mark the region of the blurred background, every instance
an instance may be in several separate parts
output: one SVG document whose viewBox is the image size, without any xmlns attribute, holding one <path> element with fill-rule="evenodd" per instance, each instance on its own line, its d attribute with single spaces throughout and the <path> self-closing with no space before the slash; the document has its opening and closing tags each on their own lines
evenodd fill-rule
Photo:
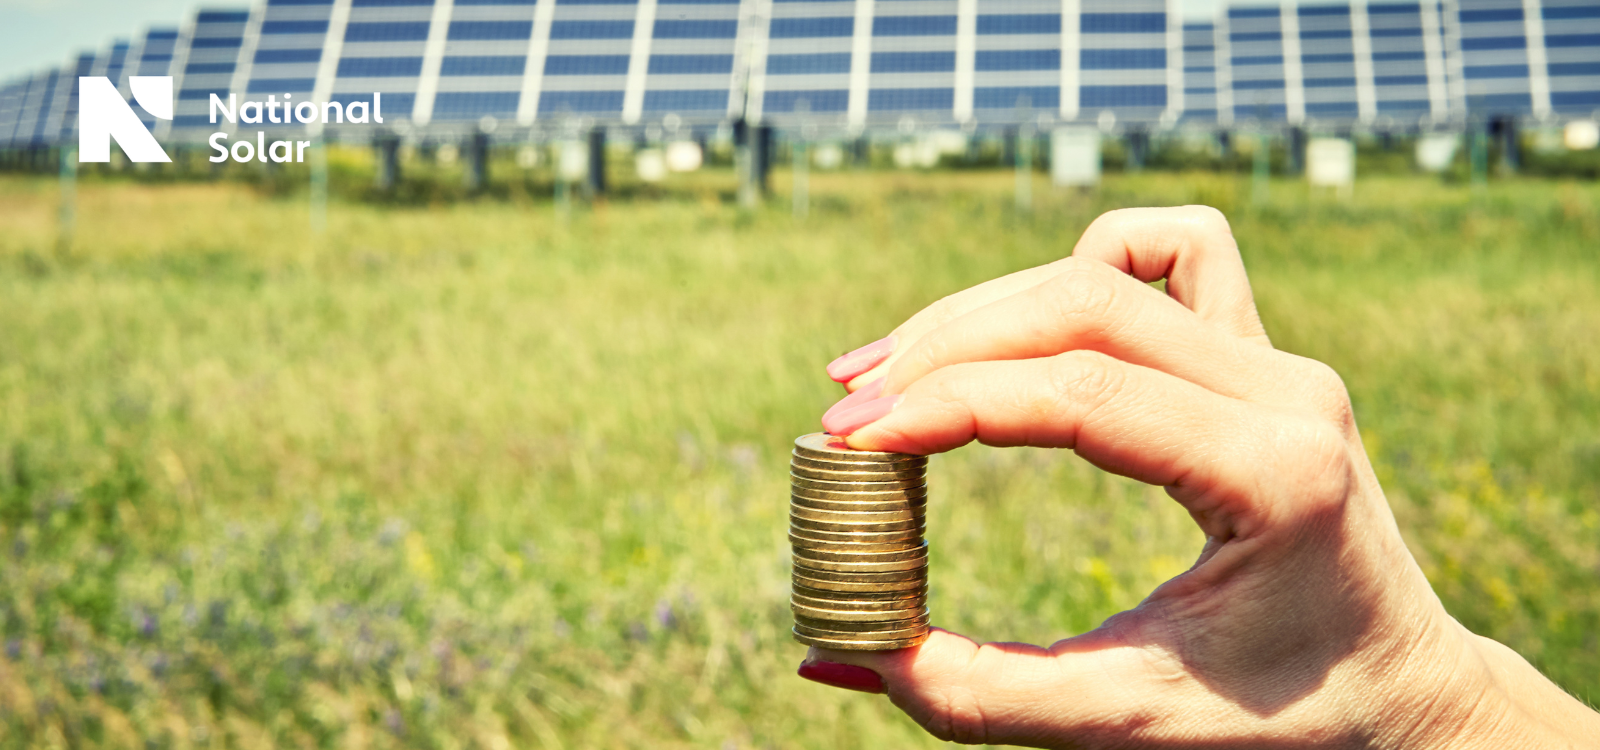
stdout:
<svg viewBox="0 0 1600 750">
<path fill-rule="evenodd" d="M 822 367 L 939 298 L 987 279 L 1062 257 L 1097 214 L 1120 207 L 1204 203 L 1230 217 L 1275 346 L 1332 364 L 1348 381 L 1365 442 L 1408 542 L 1450 612 L 1476 632 L 1505 642 L 1590 705 L 1600 697 L 1600 191 L 1600 5 L 1543 0 L 1258 5 L 1012 0 L 676 3 L 281 0 L 240 8 L 85 2 L 0 4 L 0 644 L 0 747 L 718 747 L 912 747 L 936 744 L 887 703 L 794 678 L 805 649 L 788 636 L 787 452 L 842 393 Z M 1164 492 L 1107 475 L 1062 452 L 966 446 L 930 464 L 934 622 L 980 639 L 1047 642 L 1089 630 L 1189 565 L 1204 540 Z M 131 75 L 174 77 L 172 120 L 135 107 L 171 161 L 79 163 L 78 77 L 106 76 L 131 103 Z M 351 103 L 381 92 L 386 124 L 211 125 L 209 95 Z M 304 161 L 210 161 L 212 133 L 253 144 L 257 132 L 310 144 Z"/>
</svg>

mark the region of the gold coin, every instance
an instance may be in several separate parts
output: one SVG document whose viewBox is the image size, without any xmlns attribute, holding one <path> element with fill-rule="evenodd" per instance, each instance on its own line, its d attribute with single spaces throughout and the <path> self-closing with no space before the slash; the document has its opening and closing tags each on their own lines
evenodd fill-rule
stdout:
<svg viewBox="0 0 1600 750">
<path fill-rule="evenodd" d="M 926 623 L 908 626 L 891 630 L 869 631 L 845 631 L 812 627 L 796 622 L 794 629 L 795 633 L 808 636 L 844 640 L 892 640 L 915 637 L 925 634 L 928 627 Z"/>
<path fill-rule="evenodd" d="M 926 498 L 916 498 L 878 502 L 862 502 L 819 500 L 799 495 L 791 494 L 791 502 L 792 506 L 821 510 L 852 512 L 883 512 L 906 509 L 925 510 L 927 503 Z"/>
<path fill-rule="evenodd" d="M 813 433 L 797 438 L 794 443 L 794 454 L 808 458 L 829 461 L 853 461 L 891 463 L 914 462 L 926 462 L 927 457 L 910 454 L 857 450 L 849 447 L 845 438 L 823 433 Z"/>
<path fill-rule="evenodd" d="M 831 591 L 851 594 L 870 593 L 880 593 L 896 591 L 917 591 L 925 588 L 927 584 L 926 577 L 919 577 L 906 580 L 877 582 L 833 581 L 816 578 L 797 572 L 792 575 L 792 584 L 816 591 Z"/>
<path fill-rule="evenodd" d="M 805 548 L 793 548 L 793 554 L 817 561 L 846 562 L 887 562 L 928 557 L 928 544 L 924 541 L 917 545 L 906 549 L 881 551 L 873 550 L 824 550 Z"/>
<path fill-rule="evenodd" d="M 913 531 L 920 534 L 927 524 L 925 518 L 916 518 L 899 521 L 871 522 L 854 522 L 822 521 L 796 515 L 791 511 L 790 519 L 791 527 L 796 530 L 804 530 L 839 533 L 858 532 L 884 532 Z"/>
<path fill-rule="evenodd" d="M 809 629 L 821 631 L 835 631 L 847 633 L 884 632 L 927 626 L 930 621 L 929 613 L 925 611 L 915 612 L 900 620 L 838 620 L 810 617 L 798 612 L 794 613 L 794 622 Z"/>
<path fill-rule="evenodd" d="M 844 622 L 860 622 L 873 621 L 878 622 L 911 619 L 927 614 L 928 610 L 924 602 L 918 602 L 917 606 L 894 609 L 862 610 L 858 609 L 835 609 L 830 602 L 828 606 L 815 606 L 791 601 L 791 610 L 796 615 L 821 620 Z M 914 603 L 919 600 L 903 600 Z"/>
<path fill-rule="evenodd" d="M 820 560 L 807 557 L 797 552 L 792 559 L 793 565 L 810 569 L 846 573 L 886 572 L 908 570 L 928 566 L 928 557 L 912 558 L 903 560 L 887 561 L 844 562 Z"/>
<path fill-rule="evenodd" d="M 824 570 L 807 567 L 796 562 L 792 568 L 795 575 L 801 575 L 813 579 L 840 582 L 871 583 L 916 580 L 927 580 L 927 564 L 912 569 L 893 571 L 861 572 L 847 572 Z"/>
<path fill-rule="evenodd" d="M 791 466 L 820 471 L 835 472 L 839 471 L 856 472 L 901 472 L 926 473 L 927 461 L 894 463 L 876 462 L 835 461 L 809 458 L 791 453 Z"/>
<path fill-rule="evenodd" d="M 921 488 L 926 488 L 926 477 L 884 481 L 830 481 L 804 478 L 791 473 L 791 487 L 798 489 L 810 489 L 837 492 L 875 492 Z"/>
<path fill-rule="evenodd" d="M 924 528 L 886 532 L 831 532 L 796 528 L 791 526 L 789 533 L 792 544 L 811 543 L 826 543 L 832 545 L 849 545 L 914 544 L 922 540 Z M 796 537 L 800 538 L 801 542 L 796 542 Z"/>
<path fill-rule="evenodd" d="M 790 587 L 789 598 L 789 606 L 801 606 L 805 608 L 833 612 L 865 612 L 871 616 L 879 616 L 885 612 L 899 612 L 927 608 L 929 596 L 924 593 L 915 593 L 897 598 L 867 598 L 853 593 L 825 592 L 828 596 L 812 596 Z"/>
<path fill-rule="evenodd" d="M 896 602 L 896 606 L 907 600 L 925 600 L 928 592 L 926 584 L 918 588 L 880 591 L 844 591 L 812 588 L 803 582 L 791 579 L 791 595 L 806 600 L 810 599 L 834 602 L 833 606 L 843 608 L 849 605 L 867 606 L 874 602 Z"/>
<path fill-rule="evenodd" d="M 820 638 L 801 634 L 797 631 L 792 631 L 795 640 L 804 645 L 840 651 L 885 651 L 902 649 L 918 646 L 927 639 L 927 633 L 911 638 L 886 641 L 844 640 L 833 638 Z"/>
<path fill-rule="evenodd" d="M 797 535 L 791 530 L 789 540 L 792 548 L 796 550 L 812 550 L 836 553 L 883 553 L 915 550 L 925 543 L 920 533 L 901 539 L 870 542 L 826 540 Z"/>
<path fill-rule="evenodd" d="M 848 523 L 880 523 L 900 521 L 913 521 L 924 519 L 926 514 L 925 508 L 905 508 L 886 511 L 845 511 L 816 509 L 792 503 L 790 511 L 791 516 L 813 521 Z"/>
<path fill-rule="evenodd" d="M 840 502 L 887 502 L 917 500 L 925 500 L 928 496 L 928 489 L 924 487 L 902 490 L 894 490 L 874 492 L 840 492 L 791 486 L 791 497 Z"/>
<path fill-rule="evenodd" d="M 866 471 L 819 469 L 795 464 L 791 464 L 791 476 L 815 480 L 838 482 L 882 482 L 887 481 L 926 480 L 926 471 L 922 468 L 904 471 Z"/>
</svg>

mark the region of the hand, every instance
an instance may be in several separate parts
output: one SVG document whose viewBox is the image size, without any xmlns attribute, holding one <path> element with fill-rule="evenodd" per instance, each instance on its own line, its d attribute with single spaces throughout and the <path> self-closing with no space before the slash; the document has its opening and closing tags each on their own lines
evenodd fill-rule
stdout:
<svg viewBox="0 0 1600 750">
<path fill-rule="evenodd" d="M 1600 717 L 1550 683 L 1507 648 L 1468 633 L 1447 614 L 1405 546 L 1362 445 L 1346 390 L 1330 367 L 1273 349 L 1258 317 L 1238 248 L 1221 213 L 1204 207 L 1113 211 L 1094 222 L 1065 260 L 1000 278 L 942 300 L 914 316 L 886 339 L 835 362 L 829 373 L 855 391 L 825 416 L 823 425 L 858 448 L 928 454 L 966 445 L 1066 447 L 1102 469 L 1164 487 L 1206 533 L 1206 543 L 1194 566 L 1093 631 L 1049 646 L 981 644 L 937 628 L 920 647 L 882 653 L 811 650 L 800 674 L 843 687 L 886 690 L 893 702 L 940 739 L 1053 747 L 1219 747 L 1320 745 L 1378 747 L 1560 747 L 1600 742 Z M 1145 283 L 1166 278 L 1166 296 Z"/>
</svg>

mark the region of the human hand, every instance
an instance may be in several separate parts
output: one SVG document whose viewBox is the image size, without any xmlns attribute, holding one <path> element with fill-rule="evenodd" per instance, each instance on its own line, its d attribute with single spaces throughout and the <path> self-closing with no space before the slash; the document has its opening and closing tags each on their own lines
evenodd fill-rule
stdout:
<svg viewBox="0 0 1600 750">
<path fill-rule="evenodd" d="M 1206 543 L 1195 565 L 1094 631 L 1050 645 L 981 644 L 937 628 L 920 647 L 883 653 L 811 650 L 800 675 L 839 686 L 887 692 L 894 703 L 940 739 L 1052 747 L 1216 747 L 1321 745 L 1375 747 L 1561 747 L 1600 742 L 1600 717 L 1555 687 L 1504 646 L 1472 635 L 1449 617 L 1406 548 L 1364 450 L 1343 381 L 1326 365 L 1273 349 L 1260 322 L 1237 246 L 1221 213 L 1204 207 L 1117 210 L 1095 221 L 1065 260 L 997 279 L 937 302 L 879 341 L 830 365 L 830 374 L 854 391 L 825 415 L 823 425 L 856 448 L 929 454 L 971 443 L 1068 448 L 1102 469 L 1164 487 L 1206 533 Z M 1166 296 L 1145 283 L 1166 278 Z"/>
</svg>

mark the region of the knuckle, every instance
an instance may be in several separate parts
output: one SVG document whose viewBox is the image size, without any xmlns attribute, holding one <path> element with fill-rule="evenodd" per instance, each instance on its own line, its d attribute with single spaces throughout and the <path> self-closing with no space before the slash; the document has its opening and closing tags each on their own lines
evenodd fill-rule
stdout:
<svg viewBox="0 0 1600 750">
<path fill-rule="evenodd" d="M 1050 402 L 1042 406 L 1053 413 L 1070 413 L 1081 412 L 1112 399 L 1124 385 L 1125 375 L 1109 356 L 1088 350 L 1077 350 L 1054 357 L 1054 366 L 1048 369 Z"/>
<path fill-rule="evenodd" d="M 1352 491 L 1355 481 L 1355 465 L 1344 437 L 1334 426 L 1324 421 L 1306 419 L 1294 431 L 1293 439 L 1285 441 L 1286 452 L 1282 457 L 1286 470 L 1284 476 L 1291 478 L 1293 490 L 1305 512 L 1316 514 L 1343 506 Z"/>
<path fill-rule="evenodd" d="M 952 348 L 949 341 L 937 331 L 919 338 L 912 351 L 907 354 L 911 367 L 919 373 L 925 373 L 935 371 L 948 364 L 952 361 Z"/>
<path fill-rule="evenodd" d="M 1042 287 L 1051 324 L 1069 330 L 1097 329 L 1105 325 L 1117 298 L 1116 286 L 1106 272 L 1111 269 L 1103 264 L 1086 261 L 1080 261 L 1066 266 L 1064 271 L 1049 282 L 1047 287 Z M 1057 333 L 1067 333 L 1065 329 Z"/>
<path fill-rule="evenodd" d="M 943 689 L 926 703 L 925 709 L 912 716 L 929 734 L 942 741 L 963 744 L 984 744 L 987 740 L 989 731 L 988 722 L 980 700 L 969 690 L 952 686 Z"/>
<path fill-rule="evenodd" d="M 1232 235 L 1231 226 L 1224 213 L 1215 207 L 1204 205 L 1185 206 L 1184 210 L 1192 222 L 1205 232 Z"/>
<path fill-rule="evenodd" d="M 1347 387 L 1341 376 L 1332 367 L 1318 361 L 1303 358 L 1298 367 L 1298 378 L 1303 395 L 1315 413 L 1337 429 L 1342 437 L 1347 439 L 1354 434 L 1356 428 L 1353 406 L 1349 396 Z"/>
</svg>

